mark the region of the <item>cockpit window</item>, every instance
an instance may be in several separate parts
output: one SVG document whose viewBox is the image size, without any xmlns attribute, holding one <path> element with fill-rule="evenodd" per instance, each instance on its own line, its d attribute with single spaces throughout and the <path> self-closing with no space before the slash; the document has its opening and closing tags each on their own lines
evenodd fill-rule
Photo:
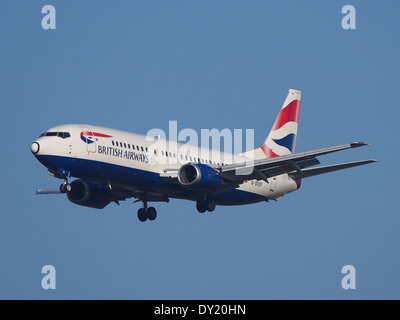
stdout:
<svg viewBox="0 0 400 320">
<path fill-rule="evenodd" d="M 62 138 L 65 139 L 70 137 L 70 133 L 66 132 L 58 132 L 58 135 L 57 136 Z"/>
<path fill-rule="evenodd" d="M 45 132 L 40 135 L 40 137 L 47 136 L 45 137 L 50 136 L 56 136 L 61 138 L 64 139 L 71 137 L 70 133 L 68 132 Z"/>
</svg>

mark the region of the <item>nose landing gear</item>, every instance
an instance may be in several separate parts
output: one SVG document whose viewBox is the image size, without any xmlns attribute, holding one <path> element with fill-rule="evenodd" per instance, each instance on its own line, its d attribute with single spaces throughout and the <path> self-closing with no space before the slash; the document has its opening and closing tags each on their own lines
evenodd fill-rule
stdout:
<svg viewBox="0 0 400 320">
<path fill-rule="evenodd" d="M 71 191 L 72 189 L 71 185 L 68 183 L 67 178 L 64 183 L 60 185 L 60 192 L 63 193 L 67 193 Z"/>
<path fill-rule="evenodd" d="M 71 177 L 71 173 L 68 171 L 61 168 L 58 168 L 58 171 L 55 171 L 51 169 L 48 169 L 48 174 L 56 178 L 65 180 L 64 181 L 64 183 L 60 185 L 60 189 L 59 187 L 61 193 L 66 193 L 71 191 L 72 189 L 71 185 L 68 182 L 68 178 Z"/>
</svg>

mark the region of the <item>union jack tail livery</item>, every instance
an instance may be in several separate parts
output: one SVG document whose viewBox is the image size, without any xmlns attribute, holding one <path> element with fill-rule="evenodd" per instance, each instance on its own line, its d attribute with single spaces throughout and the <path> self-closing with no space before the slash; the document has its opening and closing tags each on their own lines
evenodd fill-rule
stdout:
<svg viewBox="0 0 400 320">
<path fill-rule="evenodd" d="M 266 139 L 260 149 L 263 151 L 262 157 L 271 158 L 286 155 L 293 154 L 295 150 L 298 126 L 299 113 L 301 96 L 301 91 L 290 89 L 286 98 Z"/>
</svg>

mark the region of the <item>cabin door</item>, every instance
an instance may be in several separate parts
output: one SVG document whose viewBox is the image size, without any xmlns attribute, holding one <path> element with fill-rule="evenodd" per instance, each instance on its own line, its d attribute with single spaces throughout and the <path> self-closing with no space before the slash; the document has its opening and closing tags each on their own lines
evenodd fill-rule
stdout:
<svg viewBox="0 0 400 320">
<path fill-rule="evenodd" d="M 97 148 L 97 140 L 90 128 L 86 127 L 81 127 L 82 131 L 81 134 L 81 138 L 85 143 L 86 141 L 86 146 L 88 153 L 95 153 Z"/>
</svg>

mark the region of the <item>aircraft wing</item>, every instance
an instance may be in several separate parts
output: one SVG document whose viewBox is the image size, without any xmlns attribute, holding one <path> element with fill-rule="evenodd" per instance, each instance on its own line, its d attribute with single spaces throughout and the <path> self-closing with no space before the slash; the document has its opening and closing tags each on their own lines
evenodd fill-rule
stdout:
<svg viewBox="0 0 400 320">
<path fill-rule="evenodd" d="M 353 166 L 361 165 L 373 162 L 376 160 L 367 160 L 355 163 L 338 165 L 335 167 L 326 167 L 311 169 L 315 171 L 303 171 L 304 168 L 310 167 L 321 163 L 315 157 L 347 149 L 369 145 L 360 141 L 352 143 L 299 153 L 276 157 L 251 161 L 223 166 L 220 169 L 222 177 L 226 180 L 233 182 L 241 183 L 246 180 L 250 180 L 254 179 L 267 181 L 268 178 L 287 173 L 293 173 L 297 177 L 309 176 L 339 170 Z"/>
<path fill-rule="evenodd" d="M 323 166 L 320 167 L 303 170 L 302 171 L 300 175 L 298 172 L 294 172 L 288 174 L 294 179 L 311 177 L 317 175 L 340 170 L 353 167 L 362 165 L 370 163 L 376 162 L 379 160 L 369 159 L 371 160 L 366 160 L 333 165 Z"/>
<path fill-rule="evenodd" d="M 165 195 L 161 193 L 153 192 L 148 192 L 144 193 L 143 191 L 130 189 L 119 186 L 113 186 L 112 189 L 104 188 L 107 190 L 107 194 L 114 203 L 119 204 L 119 201 L 123 201 L 129 198 L 137 198 L 136 202 L 144 200 L 154 202 L 169 202 L 169 198 Z M 53 189 L 37 189 L 35 194 L 38 195 L 63 194 L 60 190 L 60 188 L 55 188 Z"/>
<path fill-rule="evenodd" d="M 36 190 L 36 195 L 49 194 L 62 194 L 59 188 L 55 189 L 40 189 Z"/>
</svg>

